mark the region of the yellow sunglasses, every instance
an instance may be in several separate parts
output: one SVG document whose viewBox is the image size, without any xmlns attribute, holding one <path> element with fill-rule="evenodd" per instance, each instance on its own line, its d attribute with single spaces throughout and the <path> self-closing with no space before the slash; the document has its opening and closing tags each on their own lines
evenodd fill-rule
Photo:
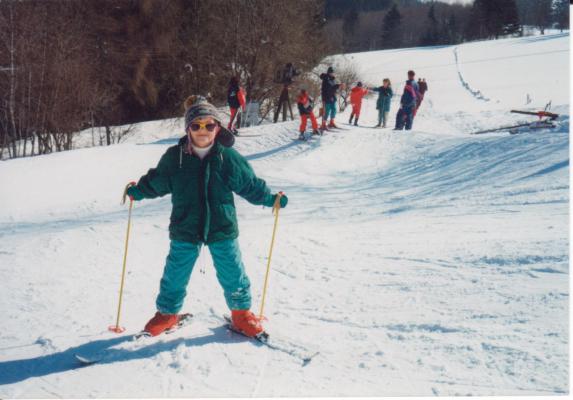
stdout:
<svg viewBox="0 0 573 400">
<path fill-rule="evenodd" d="M 193 131 L 198 131 L 201 129 L 205 129 L 210 132 L 213 132 L 217 126 L 217 124 L 215 123 L 207 122 L 203 123 L 199 122 L 194 122 L 190 124 L 190 129 Z"/>
</svg>

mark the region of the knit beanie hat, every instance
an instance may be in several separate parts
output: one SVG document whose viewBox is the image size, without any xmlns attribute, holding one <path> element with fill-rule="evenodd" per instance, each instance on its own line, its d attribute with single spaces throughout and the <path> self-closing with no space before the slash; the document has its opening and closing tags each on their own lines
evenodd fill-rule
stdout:
<svg viewBox="0 0 573 400">
<path fill-rule="evenodd" d="M 212 104 L 208 102 L 206 98 L 202 96 L 195 95 L 187 98 L 185 102 L 186 109 L 185 116 L 185 129 L 187 132 L 192 121 L 198 118 L 202 117 L 206 117 L 210 116 L 218 122 L 221 123 L 221 118 L 218 111 Z"/>
<path fill-rule="evenodd" d="M 216 107 L 209 103 L 205 97 L 198 95 L 192 95 L 187 98 L 184 103 L 185 110 L 185 132 L 187 133 L 191 124 L 195 119 L 203 117 L 211 117 L 218 122 L 220 126 L 220 130 L 217 136 L 216 140 L 225 147 L 229 147 L 233 146 L 235 139 L 232 133 L 221 125 L 222 119 L 219 112 Z"/>
</svg>

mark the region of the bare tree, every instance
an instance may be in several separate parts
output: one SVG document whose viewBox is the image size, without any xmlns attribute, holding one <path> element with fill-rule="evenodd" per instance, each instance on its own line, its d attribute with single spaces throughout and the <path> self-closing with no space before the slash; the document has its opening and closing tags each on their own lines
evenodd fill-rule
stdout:
<svg viewBox="0 0 573 400">
<path fill-rule="evenodd" d="M 324 0 L 292 0 L 286 3 L 267 0 L 238 0 L 232 3 L 221 0 L 153 0 L 125 1 L 101 0 L 96 2 L 27 0 L 23 1 L 0 1 L 0 156 L 16 157 L 31 154 L 43 154 L 72 148 L 75 133 L 88 127 L 104 126 L 103 144 L 118 142 L 125 133 L 125 126 L 137 121 L 181 115 L 180 102 L 192 92 L 211 96 L 215 104 L 224 105 L 226 98 L 226 85 L 231 74 L 239 76 L 246 88 L 248 100 L 257 101 L 270 110 L 281 88 L 272 81 L 276 69 L 291 61 L 301 72 L 310 71 L 329 50 L 322 35 Z"/>
</svg>

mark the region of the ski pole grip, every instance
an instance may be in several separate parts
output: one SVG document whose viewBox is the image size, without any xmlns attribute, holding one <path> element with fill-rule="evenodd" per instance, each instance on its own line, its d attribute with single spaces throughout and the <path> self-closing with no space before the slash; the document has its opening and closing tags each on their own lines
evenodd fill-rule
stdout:
<svg viewBox="0 0 573 400">
<path fill-rule="evenodd" d="M 128 195 L 127 196 L 127 191 L 131 186 L 135 186 L 136 184 L 136 182 L 132 181 L 127 184 L 124 190 L 121 205 L 122 203 L 122 205 L 126 203 L 126 199 Z M 132 201 L 134 200 L 130 198 L 131 202 Z"/>
<path fill-rule="evenodd" d="M 273 211 L 276 212 L 281 208 L 280 201 L 281 198 L 284 194 L 284 192 L 280 191 L 276 194 L 276 197 L 273 206 Z"/>
</svg>

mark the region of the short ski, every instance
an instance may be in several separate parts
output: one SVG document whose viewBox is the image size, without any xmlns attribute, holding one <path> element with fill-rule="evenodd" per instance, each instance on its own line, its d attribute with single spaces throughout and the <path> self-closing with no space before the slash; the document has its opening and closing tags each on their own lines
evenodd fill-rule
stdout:
<svg viewBox="0 0 573 400">
<path fill-rule="evenodd" d="M 519 133 L 519 128 L 524 128 L 528 127 L 530 130 L 541 129 L 547 129 L 554 128 L 557 126 L 549 121 L 543 120 L 539 121 L 519 124 L 515 125 L 489 129 L 475 132 L 472 132 L 473 135 L 503 131 L 507 131 L 511 134 L 515 134 Z"/>
<path fill-rule="evenodd" d="M 87 366 L 95 364 L 101 361 L 105 352 L 91 356 L 87 356 L 78 354 L 74 354 L 75 359 L 83 366 Z M 170 334 L 189 324 L 192 319 L 193 315 L 189 313 L 181 314 L 181 318 L 176 325 L 169 329 L 162 334 Z M 145 331 L 141 331 L 131 336 L 133 340 L 139 340 L 145 338 L 152 337 L 149 333 Z"/>
<path fill-rule="evenodd" d="M 511 113 L 515 113 L 529 115 L 538 116 L 540 119 L 544 117 L 548 117 L 551 120 L 556 120 L 559 116 L 559 114 L 553 113 L 546 111 L 530 111 L 514 110 L 510 110 Z"/>
<path fill-rule="evenodd" d="M 306 366 L 320 352 L 311 352 L 302 346 L 297 344 L 291 343 L 284 339 L 269 335 L 267 332 L 263 332 L 255 337 L 248 336 L 234 326 L 231 319 L 227 314 L 223 317 L 227 323 L 227 328 L 231 331 L 242 336 L 256 341 L 274 350 L 280 351 L 293 357 L 298 359 L 302 362 L 302 366 Z"/>
</svg>

